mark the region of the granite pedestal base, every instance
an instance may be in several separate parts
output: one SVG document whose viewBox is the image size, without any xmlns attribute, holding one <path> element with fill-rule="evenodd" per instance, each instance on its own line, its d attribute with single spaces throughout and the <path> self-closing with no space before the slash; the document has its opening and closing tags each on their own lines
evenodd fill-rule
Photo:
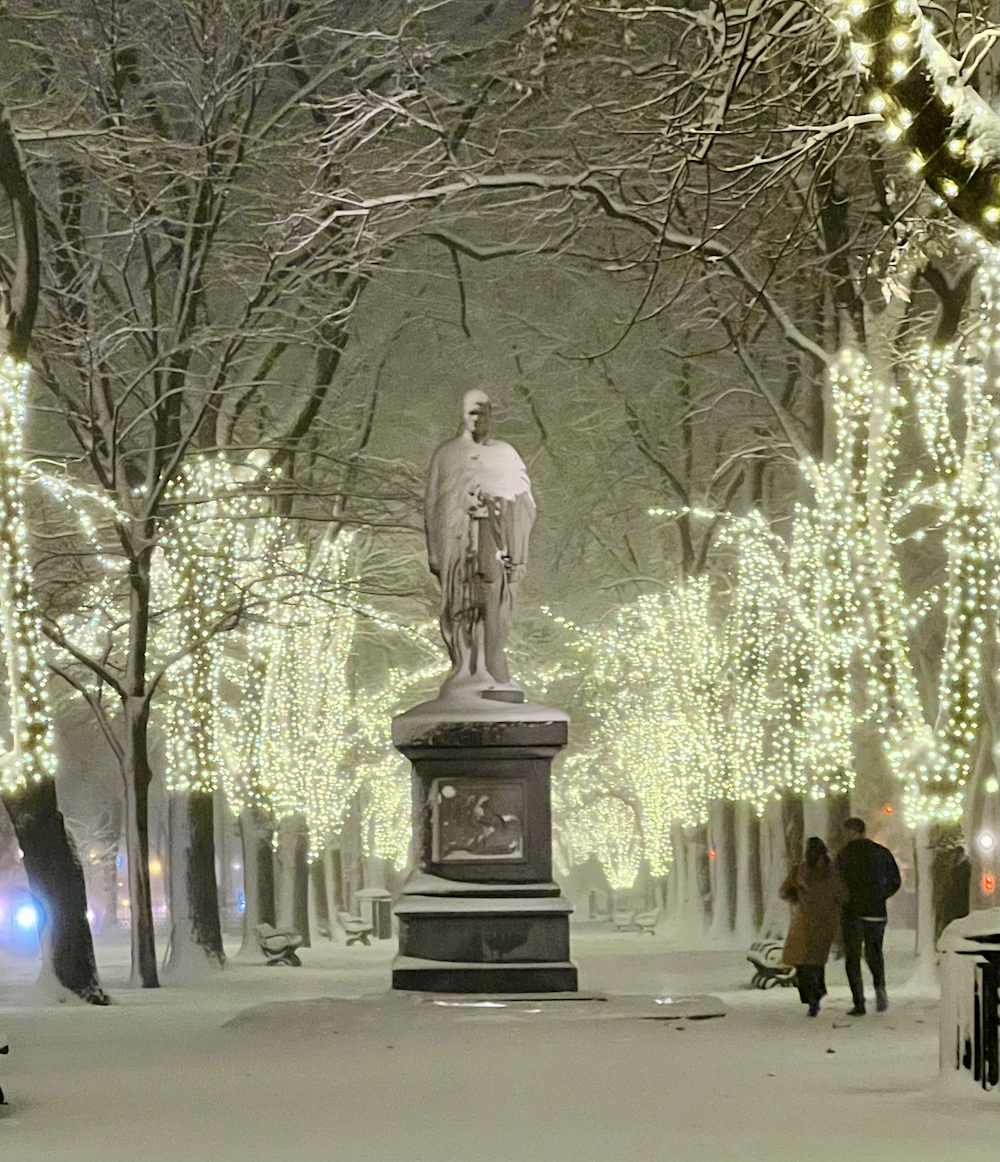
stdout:
<svg viewBox="0 0 1000 1162">
<path fill-rule="evenodd" d="M 441 992 L 571 992 L 577 989 L 577 972 L 569 957 L 569 918 L 572 908 L 551 876 L 550 764 L 567 739 L 567 718 L 561 712 L 528 705 L 492 709 L 494 717 L 481 721 L 449 721 L 410 712 L 393 721 L 393 741 L 413 764 L 412 778 L 416 865 L 394 907 L 399 927 L 399 953 L 392 966 L 393 989 Z"/>
</svg>

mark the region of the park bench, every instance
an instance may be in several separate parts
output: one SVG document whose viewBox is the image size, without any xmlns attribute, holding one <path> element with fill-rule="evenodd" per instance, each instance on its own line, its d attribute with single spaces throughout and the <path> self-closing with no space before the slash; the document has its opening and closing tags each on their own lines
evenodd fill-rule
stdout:
<svg viewBox="0 0 1000 1162">
<path fill-rule="evenodd" d="M 755 970 L 751 983 L 752 987 L 760 989 L 769 989 L 776 986 L 789 987 L 795 984 L 795 968 L 782 963 L 783 942 L 770 940 L 754 942 L 748 951 L 747 958 L 753 965 Z"/>
<path fill-rule="evenodd" d="M 290 929 L 277 929 L 267 923 L 261 923 L 256 925 L 254 930 L 261 950 L 270 966 L 280 965 L 301 966 L 301 961 L 295 950 L 301 945 L 303 938 L 297 931 Z"/>
<path fill-rule="evenodd" d="M 655 936 L 655 929 L 662 910 L 658 908 L 645 911 L 637 912 L 634 917 L 634 923 L 636 931 L 640 933 L 648 933 Z"/>
<path fill-rule="evenodd" d="M 369 936 L 373 931 L 373 923 L 341 910 L 338 914 L 341 925 L 347 937 L 346 943 L 349 947 L 353 943 L 359 942 L 369 947 Z"/>
<path fill-rule="evenodd" d="M 655 934 L 655 928 L 660 916 L 661 908 L 639 911 L 616 912 L 612 914 L 611 918 L 615 931 Z"/>
<path fill-rule="evenodd" d="M 620 932 L 633 931 L 635 923 L 636 911 L 613 912 L 611 916 L 611 920 L 615 930 Z"/>
</svg>

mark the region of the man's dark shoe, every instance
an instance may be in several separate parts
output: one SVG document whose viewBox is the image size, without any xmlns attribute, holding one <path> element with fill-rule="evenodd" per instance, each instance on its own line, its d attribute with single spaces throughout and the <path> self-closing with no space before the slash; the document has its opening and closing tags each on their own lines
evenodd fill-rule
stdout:
<svg viewBox="0 0 1000 1162">
<path fill-rule="evenodd" d="M 863 1005 L 861 1006 L 856 1005 L 849 1010 L 848 1009 L 847 1015 L 854 1016 L 861 1016 L 866 1014 L 866 1009 Z"/>
<path fill-rule="evenodd" d="M 815 1017 L 819 1015 L 820 1009 L 819 1002 L 814 1003 L 809 1005 L 807 1013 L 807 1017 Z"/>
<path fill-rule="evenodd" d="M 876 989 L 876 1011 L 881 1013 L 886 1011 L 888 1009 L 889 1005 L 887 994 L 885 988 Z"/>
</svg>

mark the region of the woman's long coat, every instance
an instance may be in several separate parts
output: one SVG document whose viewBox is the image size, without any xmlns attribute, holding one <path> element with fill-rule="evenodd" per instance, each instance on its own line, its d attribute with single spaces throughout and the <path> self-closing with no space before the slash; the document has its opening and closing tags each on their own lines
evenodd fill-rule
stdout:
<svg viewBox="0 0 1000 1162">
<path fill-rule="evenodd" d="M 833 866 L 811 868 L 804 862 L 792 869 L 779 890 L 782 898 L 792 902 L 792 915 L 783 955 L 784 963 L 790 965 L 824 965 L 829 957 L 831 946 L 840 929 L 841 904 L 847 900 L 847 892 Z"/>
</svg>

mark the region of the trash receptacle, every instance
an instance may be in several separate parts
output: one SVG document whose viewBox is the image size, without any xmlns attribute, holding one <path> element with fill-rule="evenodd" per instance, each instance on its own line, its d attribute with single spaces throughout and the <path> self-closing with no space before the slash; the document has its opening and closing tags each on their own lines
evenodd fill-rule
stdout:
<svg viewBox="0 0 1000 1162">
<path fill-rule="evenodd" d="M 372 924 L 372 935 L 377 939 L 390 939 L 392 935 L 391 920 L 391 892 L 380 888 L 367 888 L 357 891 L 356 896 L 360 917 Z"/>
<path fill-rule="evenodd" d="M 986 1089 L 995 1088 L 1000 1077 L 1000 1054 L 998 1050 L 998 987 L 1000 983 L 1000 914 L 994 909 L 976 911 L 949 924 L 939 938 L 938 946 L 941 953 L 940 1064 L 942 1074 L 967 1069 L 970 1079 Z"/>
</svg>

